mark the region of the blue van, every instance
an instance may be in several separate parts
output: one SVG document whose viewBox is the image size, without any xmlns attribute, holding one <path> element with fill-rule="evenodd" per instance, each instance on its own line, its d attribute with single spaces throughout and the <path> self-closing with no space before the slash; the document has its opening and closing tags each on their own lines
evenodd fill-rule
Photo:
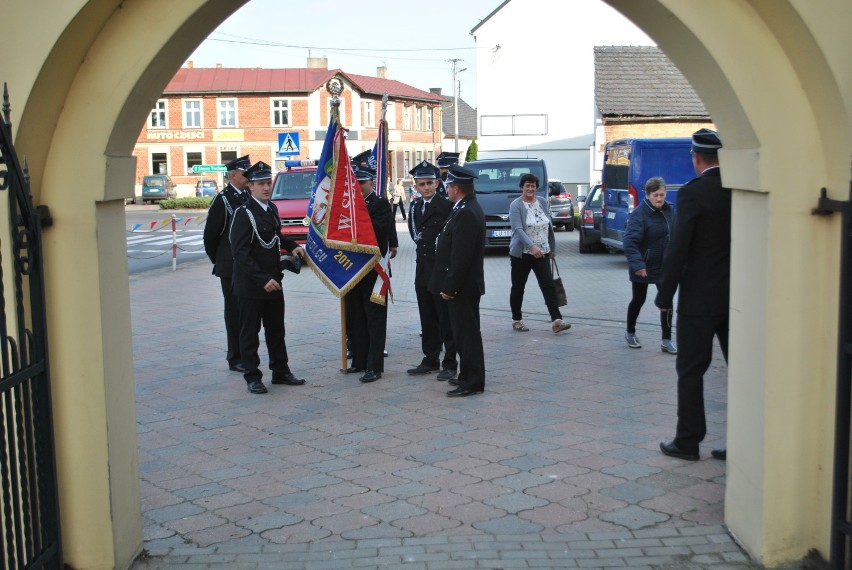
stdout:
<svg viewBox="0 0 852 570">
<path fill-rule="evenodd" d="M 677 191 L 682 185 L 695 177 L 695 173 L 690 152 L 691 138 L 635 138 L 610 141 L 605 147 L 602 177 L 602 188 L 604 196 L 601 217 L 601 242 L 609 248 L 622 250 L 624 233 L 629 215 L 644 197 L 644 184 L 649 178 L 657 176 L 664 178 L 668 187 L 666 199 L 676 207 Z"/>
<path fill-rule="evenodd" d="M 474 172 L 478 177 L 475 182 L 477 200 L 484 211 L 486 223 L 485 240 L 485 248 L 509 248 L 512 232 L 509 220 L 509 207 L 512 201 L 521 196 L 520 179 L 524 174 L 534 174 L 539 180 L 538 195 L 548 201 L 548 179 L 547 170 L 544 160 L 527 158 L 497 158 L 476 160 L 467 162 L 463 165 Z"/>
</svg>

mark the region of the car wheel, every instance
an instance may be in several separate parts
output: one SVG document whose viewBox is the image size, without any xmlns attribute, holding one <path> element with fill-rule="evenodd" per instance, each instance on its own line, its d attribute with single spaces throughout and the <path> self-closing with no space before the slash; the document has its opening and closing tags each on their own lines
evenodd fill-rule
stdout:
<svg viewBox="0 0 852 570">
<path fill-rule="evenodd" d="M 571 221 L 564 225 L 564 228 L 566 231 L 573 232 L 575 228 L 574 222 L 572 217 Z"/>
<path fill-rule="evenodd" d="M 583 254 L 592 253 L 592 246 L 585 241 L 584 232 L 580 228 L 579 235 L 579 242 L 578 250 L 579 248 L 579 253 Z"/>
</svg>

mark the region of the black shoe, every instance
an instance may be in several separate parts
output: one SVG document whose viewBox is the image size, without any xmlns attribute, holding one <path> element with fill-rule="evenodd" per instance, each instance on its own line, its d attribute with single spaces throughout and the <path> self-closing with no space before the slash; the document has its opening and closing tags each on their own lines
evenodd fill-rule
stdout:
<svg viewBox="0 0 852 570">
<path fill-rule="evenodd" d="M 447 381 L 449 385 L 456 386 L 460 385 L 459 384 L 459 380 L 456 378 L 452 378 Z"/>
<path fill-rule="evenodd" d="M 347 349 L 346 353 L 346 357 L 347 359 L 351 359 L 352 357 L 352 351 L 348 349 Z"/>
<path fill-rule="evenodd" d="M 406 373 L 413 375 L 428 374 L 440 370 L 440 365 L 432 365 L 421 363 L 414 368 L 408 369 Z"/>
<path fill-rule="evenodd" d="M 245 366 L 241 363 L 237 363 L 235 364 L 229 365 L 229 370 L 232 371 L 241 373 L 245 373 L 247 371 L 246 370 Z"/>
<path fill-rule="evenodd" d="M 448 397 L 466 397 L 472 395 L 480 394 L 484 392 L 484 390 L 479 390 L 469 389 L 459 387 L 446 393 Z"/>
<path fill-rule="evenodd" d="M 660 443 L 660 448 L 663 454 L 668 456 L 690 461 L 698 461 L 700 458 L 698 452 L 692 453 L 688 453 L 677 446 L 673 440 L 671 441 L 665 441 Z"/>
<path fill-rule="evenodd" d="M 257 394 L 263 394 L 269 392 L 261 380 L 248 381 L 247 388 L 250 393 Z"/>
<path fill-rule="evenodd" d="M 444 369 L 439 372 L 436 378 L 439 381 L 449 381 L 454 379 L 457 373 L 453 370 L 448 369 Z"/>
<path fill-rule="evenodd" d="M 273 374 L 272 384 L 299 385 L 304 385 L 306 382 L 306 380 L 296 378 L 290 371 L 278 374 Z"/>
<path fill-rule="evenodd" d="M 726 461 L 726 448 L 724 449 L 713 449 L 711 452 L 711 456 L 716 459 L 724 461 Z"/>
<path fill-rule="evenodd" d="M 383 350 L 383 357 L 388 357 L 388 352 L 387 350 Z"/>
<path fill-rule="evenodd" d="M 342 370 L 344 372 L 348 374 L 351 373 L 355 373 L 364 372 L 365 369 L 362 367 L 358 367 L 352 366 Z"/>
<path fill-rule="evenodd" d="M 367 370 L 365 374 L 358 380 L 363 383 L 370 383 L 376 381 L 382 377 L 382 373 L 369 370 Z"/>
</svg>

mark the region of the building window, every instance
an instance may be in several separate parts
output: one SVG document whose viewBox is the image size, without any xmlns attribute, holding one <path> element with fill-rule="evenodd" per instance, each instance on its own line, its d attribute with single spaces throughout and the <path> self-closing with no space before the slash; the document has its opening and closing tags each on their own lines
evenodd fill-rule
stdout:
<svg viewBox="0 0 852 570">
<path fill-rule="evenodd" d="M 422 161 L 422 155 L 423 157 L 422 151 L 416 151 L 416 164 L 420 164 Z"/>
<path fill-rule="evenodd" d="M 186 158 L 185 162 L 186 168 L 185 173 L 189 175 L 192 171 L 192 167 L 198 165 L 203 165 L 203 155 L 202 151 L 198 150 L 186 150 L 185 154 Z"/>
<path fill-rule="evenodd" d="M 166 117 L 167 119 L 166 106 L 166 100 L 158 100 L 149 117 L 148 128 L 167 128 Z"/>
<path fill-rule="evenodd" d="M 375 126 L 374 101 L 364 101 L 364 126 L 367 126 L 371 127 Z"/>
<path fill-rule="evenodd" d="M 391 102 L 388 102 L 386 114 L 386 119 L 388 123 L 388 129 L 396 129 L 396 124 L 395 103 Z"/>
<path fill-rule="evenodd" d="M 237 104 L 236 99 L 219 99 L 217 102 L 217 106 L 218 126 L 235 128 L 237 125 Z"/>
<path fill-rule="evenodd" d="M 168 169 L 168 157 L 167 153 L 151 153 L 151 174 L 169 174 Z"/>
<path fill-rule="evenodd" d="M 420 106 L 415 106 L 415 130 L 422 131 L 422 110 Z"/>
<path fill-rule="evenodd" d="M 433 155 L 433 151 L 428 151 L 427 154 L 427 159 L 426 159 L 429 163 L 434 164 Z"/>
<path fill-rule="evenodd" d="M 403 109 L 403 130 L 411 130 L 411 111 L 410 106 L 404 104 Z"/>
<path fill-rule="evenodd" d="M 289 103 L 287 99 L 271 99 L 271 126 L 289 126 Z"/>
<path fill-rule="evenodd" d="M 411 155 L 410 151 L 405 151 L 404 154 L 404 164 L 403 168 L 406 173 L 410 171 L 412 169 L 411 162 Z"/>
<path fill-rule="evenodd" d="M 183 117 L 184 121 L 183 128 L 202 128 L 202 123 L 201 100 L 183 100 Z"/>
<path fill-rule="evenodd" d="M 433 129 L 433 122 L 434 108 L 429 107 L 426 112 L 426 130 L 431 132 Z"/>
</svg>

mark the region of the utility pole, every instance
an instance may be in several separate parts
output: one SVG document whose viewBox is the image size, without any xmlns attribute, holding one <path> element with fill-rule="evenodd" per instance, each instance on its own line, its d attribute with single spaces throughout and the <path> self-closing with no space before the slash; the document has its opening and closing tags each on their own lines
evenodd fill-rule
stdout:
<svg viewBox="0 0 852 570">
<path fill-rule="evenodd" d="M 453 96 L 454 104 L 453 102 L 454 120 L 454 152 L 459 152 L 458 148 L 459 146 L 459 136 L 458 129 L 459 131 L 458 106 L 458 97 L 459 83 L 457 78 L 458 74 L 466 70 L 467 68 L 458 69 L 458 62 L 463 61 L 460 59 L 452 59 L 447 60 L 453 64 Z"/>
</svg>

